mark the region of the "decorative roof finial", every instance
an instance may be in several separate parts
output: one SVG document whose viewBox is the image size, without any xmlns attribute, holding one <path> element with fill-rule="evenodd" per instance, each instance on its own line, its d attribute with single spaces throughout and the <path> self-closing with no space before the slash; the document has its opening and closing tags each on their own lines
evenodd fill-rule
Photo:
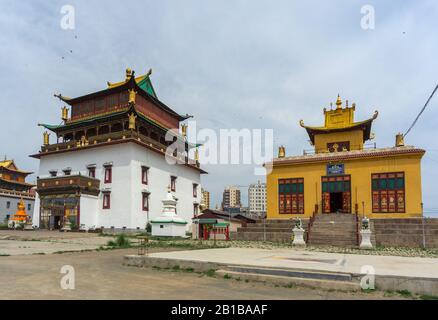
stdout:
<svg viewBox="0 0 438 320">
<path fill-rule="evenodd" d="M 136 97 L 136 93 L 134 89 L 130 89 L 129 91 L 128 89 L 129 94 L 129 98 L 128 103 L 136 104 L 135 103 Z"/>
<path fill-rule="evenodd" d="M 128 81 L 132 75 L 132 70 L 129 68 L 127 68 L 126 71 L 126 81 Z"/>
<path fill-rule="evenodd" d="M 342 107 L 342 101 L 339 94 L 338 93 L 337 102 L 336 100 L 337 109 L 343 108 Z"/>
</svg>

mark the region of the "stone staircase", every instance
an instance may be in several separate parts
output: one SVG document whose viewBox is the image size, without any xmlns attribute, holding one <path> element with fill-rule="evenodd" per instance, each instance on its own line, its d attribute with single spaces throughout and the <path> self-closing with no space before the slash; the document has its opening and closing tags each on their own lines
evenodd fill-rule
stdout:
<svg viewBox="0 0 438 320">
<path fill-rule="evenodd" d="M 295 223 L 293 219 L 274 219 L 272 220 L 266 220 L 258 221 L 255 223 L 249 223 L 244 227 L 237 228 L 237 232 L 230 235 L 232 240 L 266 241 L 277 242 L 291 242 L 293 234 L 292 230 Z M 303 228 L 307 230 L 308 223 L 309 219 L 302 219 Z"/>
<path fill-rule="evenodd" d="M 357 232 L 357 224 L 356 215 L 352 214 L 341 214 L 333 213 L 331 214 L 316 214 L 313 221 L 311 224 L 308 236 L 308 245 L 325 246 L 358 247 Z"/>
</svg>

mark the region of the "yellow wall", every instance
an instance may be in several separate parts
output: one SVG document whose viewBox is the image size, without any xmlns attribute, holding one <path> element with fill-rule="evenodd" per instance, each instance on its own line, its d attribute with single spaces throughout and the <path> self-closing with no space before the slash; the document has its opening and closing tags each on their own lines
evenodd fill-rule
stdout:
<svg viewBox="0 0 438 320">
<path fill-rule="evenodd" d="M 320 152 L 325 152 L 327 149 L 327 143 L 350 141 L 350 150 L 358 150 L 363 149 L 363 130 L 355 130 L 347 132 L 339 132 L 324 134 L 319 134 L 315 135 L 315 151 L 319 153 Z"/>
<path fill-rule="evenodd" d="M 354 212 L 356 202 L 359 206 L 359 214 L 361 215 L 365 212 L 366 216 L 371 218 L 406 217 L 415 217 L 422 216 L 422 209 L 421 204 L 422 200 L 421 189 L 421 167 L 420 165 L 421 155 L 402 156 L 381 158 L 359 159 L 341 162 L 345 164 L 345 174 L 351 174 L 351 204 L 352 212 Z M 326 162 L 304 164 L 275 165 L 270 173 L 267 177 L 267 219 L 289 219 L 295 217 L 309 217 L 313 215 L 315 204 L 318 204 L 319 210 L 318 214 L 322 212 L 321 200 L 321 177 L 326 175 Z M 405 191 L 406 213 L 388 213 L 384 214 L 376 213 L 372 213 L 371 173 L 387 173 L 389 172 L 405 172 Z M 285 178 L 304 178 L 304 191 L 305 211 L 304 215 L 296 214 L 279 214 L 278 205 L 278 179 L 283 179 Z M 362 201 L 365 202 L 365 210 L 362 209 Z"/>
</svg>

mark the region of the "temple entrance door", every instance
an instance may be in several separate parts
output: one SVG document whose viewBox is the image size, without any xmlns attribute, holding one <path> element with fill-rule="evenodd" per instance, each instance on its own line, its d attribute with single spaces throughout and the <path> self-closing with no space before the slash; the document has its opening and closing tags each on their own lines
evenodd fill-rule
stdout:
<svg viewBox="0 0 438 320">
<path fill-rule="evenodd" d="M 56 215 L 55 217 L 54 215 L 54 221 L 53 228 L 56 229 L 60 229 L 61 225 L 61 217 L 60 215 Z"/>
<path fill-rule="evenodd" d="M 347 213 L 351 213 L 351 179 L 350 175 L 340 175 L 336 176 L 322 176 L 322 213 L 333 213 L 338 212 Z"/>
<path fill-rule="evenodd" d="M 334 213 L 337 212 L 342 212 L 343 210 L 343 192 L 332 192 L 334 193 L 330 193 L 330 212 Z"/>
</svg>

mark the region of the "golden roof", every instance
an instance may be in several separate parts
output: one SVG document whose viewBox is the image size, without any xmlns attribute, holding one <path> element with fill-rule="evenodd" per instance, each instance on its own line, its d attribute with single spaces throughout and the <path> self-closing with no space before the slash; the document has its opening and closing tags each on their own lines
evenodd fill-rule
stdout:
<svg viewBox="0 0 438 320">
<path fill-rule="evenodd" d="M 349 108 L 347 100 L 345 108 L 342 107 L 342 101 L 339 95 L 338 95 L 336 103 L 336 108 L 328 110 L 324 107 L 324 113 L 325 119 L 324 126 L 306 126 L 303 120 L 300 120 L 300 126 L 306 129 L 312 141 L 314 138 L 314 134 L 328 133 L 333 132 L 341 131 L 345 131 L 357 129 L 363 130 L 365 132 L 364 136 L 364 140 L 368 140 L 369 138 L 371 126 L 372 121 L 376 119 L 378 115 L 377 110 L 372 117 L 366 120 L 357 122 L 354 121 L 355 103 Z"/>
<path fill-rule="evenodd" d="M 115 83 L 107 82 L 108 86 L 108 88 L 114 88 L 122 85 L 129 81 L 132 74 L 132 72 L 130 68 L 126 69 L 126 79 L 123 81 Z M 150 69 L 146 74 L 135 78 L 136 83 L 138 84 L 144 80 L 152 74 L 152 69 Z"/>
<path fill-rule="evenodd" d="M 5 161 L 0 161 L 0 167 L 6 167 L 6 168 L 10 166 L 13 162 L 13 160 L 3 160 Z"/>
</svg>

